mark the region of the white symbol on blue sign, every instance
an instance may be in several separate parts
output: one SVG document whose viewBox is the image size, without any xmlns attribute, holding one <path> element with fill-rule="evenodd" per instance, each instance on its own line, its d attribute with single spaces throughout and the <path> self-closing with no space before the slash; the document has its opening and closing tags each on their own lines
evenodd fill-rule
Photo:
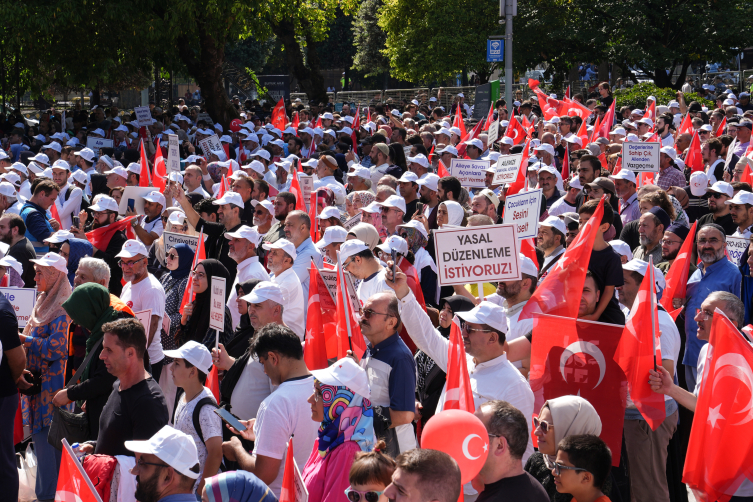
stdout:
<svg viewBox="0 0 753 502">
<path fill-rule="evenodd" d="M 503 61 L 504 44 L 502 40 L 487 40 L 487 62 L 499 62 Z"/>
</svg>

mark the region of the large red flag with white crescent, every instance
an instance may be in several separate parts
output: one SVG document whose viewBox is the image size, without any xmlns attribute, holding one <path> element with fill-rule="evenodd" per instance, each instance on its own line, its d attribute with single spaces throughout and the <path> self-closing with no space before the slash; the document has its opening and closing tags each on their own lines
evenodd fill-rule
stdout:
<svg viewBox="0 0 753 502">
<path fill-rule="evenodd" d="M 466 354 L 459 324 L 457 317 L 452 322 L 450 332 L 448 350 L 448 358 L 446 388 L 445 401 L 444 400 L 443 410 L 454 409 L 458 409 L 474 413 L 475 407 L 469 373 L 468 374 Z"/>
<path fill-rule="evenodd" d="M 510 120 L 504 134 L 505 137 L 510 137 L 515 145 L 523 141 L 527 138 L 527 133 L 526 131 L 514 115 Z"/>
</svg>

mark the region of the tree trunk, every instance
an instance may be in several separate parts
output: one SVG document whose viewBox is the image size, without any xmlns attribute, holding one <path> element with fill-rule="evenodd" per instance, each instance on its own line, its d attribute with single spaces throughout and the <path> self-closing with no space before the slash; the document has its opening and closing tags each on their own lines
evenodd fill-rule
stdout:
<svg viewBox="0 0 753 502">
<path fill-rule="evenodd" d="M 674 87 L 671 80 L 671 76 L 666 74 L 668 73 L 662 68 L 657 68 L 653 73 L 653 79 L 656 86 L 660 88 L 672 88 Z"/>
<path fill-rule="evenodd" d="M 463 87 L 467 87 L 469 85 L 468 80 L 468 76 L 467 71 L 464 67 L 461 74 L 461 82 Z"/>
<path fill-rule="evenodd" d="M 101 90 L 98 85 L 90 92 L 92 92 L 92 96 L 90 100 L 90 107 L 97 106 L 99 106 L 101 102 Z"/>
<path fill-rule="evenodd" d="M 599 65 L 598 73 L 598 77 L 599 82 L 609 81 L 609 65 L 608 61 L 601 61 Z"/>
<path fill-rule="evenodd" d="M 320 66 L 319 57 L 315 48 L 315 43 L 307 33 L 306 35 L 308 68 L 304 63 L 303 54 L 297 39 L 294 24 L 288 21 L 284 21 L 278 24 L 272 24 L 272 30 L 284 47 L 286 60 L 288 67 L 298 82 L 301 91 L 305 93 L 310 100 L 323 103 L 328 102 L 324 80 L 320 72 Z"/>
</svg>

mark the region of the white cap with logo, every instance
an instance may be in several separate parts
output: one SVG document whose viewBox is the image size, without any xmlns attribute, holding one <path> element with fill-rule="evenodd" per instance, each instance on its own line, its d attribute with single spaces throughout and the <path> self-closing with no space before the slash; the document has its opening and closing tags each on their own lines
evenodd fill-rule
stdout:
<svg viewBox="0 0 753 502">
<path fill-rule="evenodd" d="M 41 266 L 52 267 L 67 275 L 68 271 L 67 268 L 67 264 L 65 258 L 57 254 L 52 252 L 47 252 L 42 258 L 36 259 L 30 259 L 29 261 L 36 264 Z"/>
<path fill-rule="evenodd" d="M 294 260 L 296 259 L 297 255 L 295 247 L 292 242 L 286 239 L 279 239 L 273 243 L 265 243 L 261 246 L 266 250 L 279 249 L 283 250 L 287 254 Z"/>
<path fill-rule="evenodd" d="M 117 254 L 116 257 L 121 258 L 132 258 L 140 255 L 145 257 L 148 256 L 148 252 L 144 244 L 137 240 L 129 239 L 124 244 L 120 253 Z"/>
</svg>

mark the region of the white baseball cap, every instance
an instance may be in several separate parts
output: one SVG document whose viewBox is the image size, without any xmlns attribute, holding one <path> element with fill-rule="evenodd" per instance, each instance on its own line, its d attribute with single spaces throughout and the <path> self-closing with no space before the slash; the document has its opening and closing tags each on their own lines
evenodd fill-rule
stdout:
<svg viewBox="0 0 753 502">
<path fill-rule="evenodd" d="M 121 258 L 132 258 L 140 255 L 144 256 L 148 256 L 148 252 L 144 244 L 137 240 L 129 239 L 124 244 L 120 253 L 117 254 L 116 257 Z"/>
<path fill-rule="evenodd" d="M 419 179 L 417 175 L 411 171 L 405 171 L 402 175 L 398 182 L 409 182 L 416 183 Z"/>
<path fill-rule="evenodd" d="M 183 176 L 181 173 L 173 171 L 168 174 L 168 180 L 171 181 L 181 184 L 183 183 Z"/>
<path fill-rule="evenodd" d="M 725 204 L 735 204 L 739 205 L 746 204 L 753 205 L 753 193 L 741 190 L 736 193 L 732 199 L 725 201 Z"/>
<path fill-rule="evenodd" d="M 228 191 L 219 199 L 212 202 L 213 205 L 234 205 L 238 207 L 243 208 L 244 204 L 242 197 L 239 193 Z"/>
<path fill-rule="evenodd" d="M 52 267 L 63 273 L 67 275 L 68 273 L 66 261 L 63 257 L 58 254 L 52 252 L 48 252 L 41 258 L 28 260 L 31 262 L 41 266 Z"/>
<path fill-rule="evenodd" d="M 347 236 L 348 232 L 344 227 L 338 226 L 331 226 L 327 227 L 321 240 L 316 243 L 316 248 L 322 248 L 328 245 L 335 243 L 342 243 L 346 241 Z"/>
<path fill-rule="evenodd" d="M 554 149 L 551 144 L 545 143 L 534 148 L 534 151 L 544 151 L 553 156 L 555 155 L 555 153 Z"/>
<path fill-rule="evenodd" d="M 11 171 L 6 173 L 2 175 L 0 175 L 0 179 L 4 181 L 6 181 L 12 184 L 13 185 L 17 185 L 21 183 L 21 179 L 19 175 L 16 173 Z"/>
<path fill-rule="evenodd" d="M 56 244 L 65 242 L 70 239 L 75 238 L 75 237 L 70 231 L 61 229 L 54 233 L 49 237 L 43 240 L 45 242 L 54 243 Z"/>
<path fill-rule="evenodd" d="M 314 378 L 323 384 L 333 386 L 344 386 L 366 399 L 370 399 L 370 390 L 368 377 L 365 370 L 350 357 L 344 357 L 328 367 L 320 370 L 315 370 L 311 371 Z"/>
<path fill-rule="evenodd" d="M 129 175 L 127 170 L 123 167 L 119 166 L 115 166 L 110 170 L 104 172 L 105 175 L 114 174 L 115 174 L 124 178 L 128 178 Z"/>
<path fill-rule="evenodd" d="M 341 214 L 338 208 L 333 206 L 326 206 L 316 218 L 320 220 L 331 218 L 340 218 Z"/>
<path fill-rule="evenodd" d="M 521 265 L 521 269 L 522 273 L 530 276 L 537 277 L 539 272 L 538 268 L 534 262 L 530 258 L 526 256 L 519 252 L 519 258 Z"/>
<path fill-rule="evenodd" d="M 648 262 L 638 259 L 633 259 L 622 265 L 623 270 L 634 271 L 645 277 L 648 269 Z M 662 271 L 655 266 L 654 267 L 654 275 L 657 288 L 657 292 L 661 292 L 665 288 L 666 284 L 665 277 Z"/>
<path fill-rule="evenodd" d="M 381 205 L 377 201 L 373 201 L 368 205 L 359 209 L 360 211 L 368 213 L 381 213 Z"/>
<path fill-rule="evenodd" d="M 470 311 L 464 312 L 457 312 L 456 315 L 467 322 L 487 325 L 501 332 L 506 334 L 508 330 L 507 323 L 507 319 L 503 308 L 489 301 L 483 301 Z"/>
<path fill-rule="evenodd" d="M 483 144 L 481 140 L 477 138 L 475 138 L 465 142 L 464 144 L 469 146 L 473 146 L 479 149 L 479 150 L 483 150 L 484 149 Z"/>
<path fill-rule="evenodd" d="M 158 191 L 155 190 L 148 193 L 147 195 L 143 196 L 143 200 L 151 202 L 161 204 L 164 209 L 166 206 L 166 201 L 164 195 Z"/>
<path fill-rule="evenodd" d="M 345 126 L 347 127 L 343 127 L 340 131 L 339 129 L 338 134 L 343 134 L 350 135 L 354 132 L 353 131 L 350 127 Z"/>
<path fill-rule="evenodd" d="M 246 225 L 242 225 L 234 232 L 229 232 L 225 233 L 225 238 L 228 239 L 232 238 L 239 239 L 243 239 L 247 240 L 251 243 L 258 247 L 262 237 L 258 232 L 256 227 L 250 227 Z"/>
<path fill-rule="evenodd" d="M 370 169 L 359 165 L 354 167 L 354 171 L 348 173 L 347 176 L 350 177 L 358 177 L 362 178 L 366 180 L 370 180 L 371 176 Z"/>
<path fill-rule="evenodd" d="M 674 160 L 677 158 L 677 153 L 674 147 L 672 147 L 666 146 L 668 147 L 663 147 L 660 149 L 660 153 L 663 153 L 667 155 Z"/>
<path fill-rule="evenodd" d="M 567 231 L 566 227 L 563 221 L 559 217 L 555 216 L 548 216 L 544 221 L 539 223 L 539 227 L 544 226 L 554 228 L 558 230 L 561 234 L 566 235 Z"/>
<path fill-rule="evenodd" d="M 248 303 L 257 304 L 270 300 L 281 305 L 285 305 L 285 300 L 283 292 L 279 285 L 270 281 L 262 281 L 255 286 L 251 292 L 240 298 Z"/>
<path fill-rule="evenodd" d="M 726 195 L 732 198 L 734 194 L 734 190 L 730 183 L 722 181 L 716 181 L 710 188 L 706 188 L 706 192 L 714 192 Z"/>
<path fill-rule="evenodd" d="M 425 155 L 421 154 L 417 154 L 414 158 L 409 156 L 407 158 L 408 163 L 416 163 L 424 167 L 428 168 L 429 164 L 428 160 Z"/>
<path fill-rule="evenodd" d="M 49 163 L 49 158 L 46 154 L 40 153 L 35 156 L 30 158 L 31 159 L 28 160 L 37 162 L 46 166 L 49 166 L 50 162 Z"/>
<path fill-rule="evenodd" d="M 287 254 L 294 260 L 296 259 L 297 255 L 295 247 L 292 242 L 291 242 L 286 239 L 279 239 L 273 243 L 265 243 L 261 246 L 266 250 L 279 249 L 283 250 Z"/>
<path fill-rule="evenodd" d="M 443 148 L 439 150 L 435 153 L 440 154 L 448 153 L 453 155 L 456 156 L 458 155 L 458 152 L 455 146 L 451 145 L 448 145 Z"/>
<path fill-rule="evenodd" d="M 697 171 L 692 173 L 689 181 L 691 194 L 697 197 L 704 196 L 708 187 L 708 178 L 706 174 L 702 171 Z"/>
<path fill-rule="evenodd" d="M 10 169 L 15 170 L 24 174 L 24 175 L 28 175 L 28 171 L 26 166 L 23 163 L 19 162 L 14 162 L 10 167 Z M 1 161 L 2 157 L 0 157 Z"/>
<path fill-rule="evenodd" d="M 265 172 L 265 167 L 263 163 L 257 160 L 253 160 L 252 162 L 243 166 L 243 169 L 251 169 L 258 173 L 263 175 Z"/>
<path fill-rule="evenodd" d="M 438 187 L 438 183 L 440 179 L 439 176 L 433 173 L 428 173 L 423 178 L 419 179 L 416 183 L 420 185 L 425 186 L 429 189 L 433 191 L 437 191 Z"/>
<path fill-rule="evenodd" d="M 378 204 L 382 207 L 394 207 L 400 209 L 404 214 L 406 211 L 406 206 L 404 198 L 397 195 L 391 195 L 383 202 Z"/>
<path fill-rule="evenodd" d="M 449 137 L 451 137 L 453 133 L 449 128 L 442 127 L 439 131 L 434 132 L 434 135 L 445 135 Z"/>
<path fill-rule="evenodd" d="M 396 227 L 397 229 L 402 228 L 413 228 L 418 230 L 423 236 L 428 238 L 428 233 L 426 229 L 423 224 L 416 220 L 411 220 L 406 223 L 401 224 Z"/>
<path fill-rule="evenodd" d="M 401 237 L 396 235 L 392 235 L 382 244 L 381 244 L 376 247 L 389 254 L 394 250 L 399 254 L 404 256 L 407 255 L 409 248 L 406 240 Z"/>
<path fill-rule="evenodd" d="M 83 171 L 81 170 L 77 170 L 72 174 L 72 178 L 76 181 L 80 183 L 86 184 L 88 182 L 88 178 L 87 174 Z"/>
<path fill-rule="evenodd" d="M 4 182 L 0 182 L 0 195 L 7 197 L 17 199 L 17 194 L 14 185 L 6 181 L 2 181 Z M 7 174 L 2 176 L 4 177 L 10 175 Z"/>
<path fill-rule="evenodd" d="M 345 241 L 341 246 L 340 251 L 340 259 L 343 264 L 352 256 L 361 252 L 370 249 L 363 241 L 356 239 Z"/>
<path fill-rule="evenodd" d="M 181 211 L 175 211 L 171 212 L 168 218 L 168 222 L 169 222 L 173 225 L 182 225 L 186 218 L 186 214 Z"/>
<path fill-rule="evenodd" d="M 61 153 L 62 151 L 62 147 L 60 143 L 54 141 L 50 143 L 41 147 L 42 150 L 47 149 L 51 149 L 57 152 L 57 153 Z"/>
<path fill-rule="evenodd" d="M 196 445 L 192 437 L 168 425 L 167 424 L 148 440 L 139 440 L 125 441 L 124 445 L 128 450 L 138 453 L 154 455 L 180 473 L 192 479 L 198 479 L 200 472 L 200 465 Z"/>
<path fill-rule="evenodd" d="M 93 211 L 109 211 L 118 212 L 119 208 L 118 204 L 115 199 L 111 197 L 106 195 L 102 195 L 97 201 L 96 203 L 89 207 Z"/>
<path fill-rule="evenodd" d="M 7 255 L 0 259 L 0 266 L 10 267 L 14 269 L 19 275 L 23 275 L 23 265 L 10 255 Z"/>
<path fill-rule="evenodd" d="M 272 203 L 268 200 L 262 200 L 264 201 L 251 200 L 251 203 L 254 208 L 258 205 L 260 205 L 265 209 L 271 214 L 274 214 L 274 207 Z"/>
<path fill-rule="evenodd" d="M 10 158 L 5 150 L 1 149 L 0 150 L 0 160 L 2 160 Z"/>
<path fill-rule="evenodd" d="M 209 374 L 213 364 L 211 354 L 207 348 L 202 344 L 192 340 L 191 339 L 175 350 L 164 350 L 166 357 L 183 359 L 187 361 L 204 373 Z"/>
<path fill-rule="evenodd" d="M 631 182 L 635 184 L 636 182 L 636 177 L 634 172 L 626 168 L 622 168 L 617 174 L 608 176 L 610 180 L 625 180 Z"/>
<path fill-rule="evenodd" d="M 76 153 L 78 154 L 77 155 L 83 158 L 88 162 L 92 162 L 92 161 L 96 155 L 94 151 L 87 147 L 86 147 Z"/>
</svg>

